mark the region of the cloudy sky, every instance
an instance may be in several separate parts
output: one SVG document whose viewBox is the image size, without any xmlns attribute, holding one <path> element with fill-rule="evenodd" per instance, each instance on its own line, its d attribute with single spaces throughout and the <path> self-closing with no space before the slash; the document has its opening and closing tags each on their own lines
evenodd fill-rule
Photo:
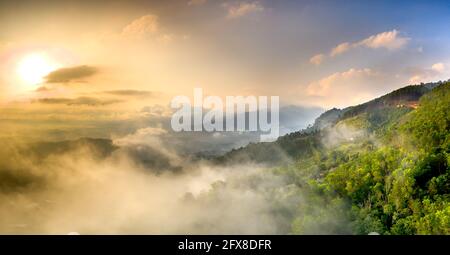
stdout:
<svg viewBox="0 0 450 255">
<path fill-rule="evenodd" d="M 56 133 L 79 127 L 90 135 L 104 132 L 113 122 L 116 128 L 126 120 L 133 120 L 133 124 L 118 128 L 128 131 L 136 123 L 148 121 L 142 117 L 169 115 L 166 108 L 174 95 L 192 96 L 194 87 L 201 87 L 207 95 L 257 95 L 280 96 L 280 103 L 285 106 L 293 105 L 307 109 L 324 109 L 358 104 L 406 85 L 450 78 L 450 3 L 445 1 L 351 1 L 177 0 L 164 1 L 37 1 L 1 1 L 0 6 L 0 102 L 3 128 L 13 134 L 22 128 L 49 129 Z"/>
</svg>

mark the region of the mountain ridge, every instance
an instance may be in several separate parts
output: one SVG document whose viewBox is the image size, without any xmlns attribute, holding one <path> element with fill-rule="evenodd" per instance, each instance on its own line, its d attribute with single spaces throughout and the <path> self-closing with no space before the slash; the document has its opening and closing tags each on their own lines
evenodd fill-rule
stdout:
<svg viewBox="0 0 450 255">
<path fill-rule="evenodd" d="M 382 96 L 361 104 L 344 108 L 343 109 L 333 108 L 322 113 L 315 121 L 313 125 L 301 130 L 281 136 L 274 142 L 269 142 L 251 143 L 245 146 L 230 151 L 221 156 L 215 158 L 214 161 L 221 164 L 226 163 L 241 163 L 245 161 L 252 161 L 260 163 L 266 163 L 270 165 L 287 164 L 292 163 L 292 158 L 297 158 L 303 155 L 311 155 L 316 149 L 320 149 L 324 146 L 321 141 L 324 135 L 322 131 L 333 127 L 339 122 L 343 122 L 364 114 L 369 113 L 374 122 L 381 121 L 387 116 L 394 115 L 403 115 L 416 108 L 421 97 L 431 91 L 435 88 L 445 83 L 443 80 L 437 82 L 425 83 L 418 85 L 409 85 L 395 90 Z M 381 128 L 372 125 L 372 129 Z M 382 123 L 380 126 L 386 125 L 388 123 Z"/>
</svg>

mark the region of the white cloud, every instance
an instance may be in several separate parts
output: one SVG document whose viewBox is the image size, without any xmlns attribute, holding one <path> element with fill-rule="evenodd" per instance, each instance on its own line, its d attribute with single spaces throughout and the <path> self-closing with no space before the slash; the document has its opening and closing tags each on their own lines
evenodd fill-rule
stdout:
<svg viewBox="0 0 450 255">
<path fill-rule="evenodd" d="M 410 39 L 410 38 L 400 36 L 397 30 L 394 29 L 394 30 L 381 33 L 377 34 L 378 35 L 373 35 L 353 45 L 354 47 L 363 46 L 370 48 L 376 49 L 379 48 L 385 48 L 389 50 L 394 50 L 399 49 L 403 47 L 407 44 Z"/>
<path fill-rule="evenodd" d="M 356 69 L 352 68 L 347 71 L 343 72 L 337 72 L 331 75 L 321 79 L 318 81 L 313 82 L 308 85 L 307 90 L 308 94 L 312 95 L 321 96 L 325 96 L 329 94 L 337 86 L 336 84 L 343 82 L 352 82 L 356 79 L 366 78 L 367 77 L 375 76 L 378 75 L 369 68 L 361 69 Z"/>
<path fill-rule="evenodd" d="M 310 63 L 311 63 L 317 66 L 320 65 L 323 61 L 325 57 L 323 54 L 318 54 L 310 58 Z"/>
<path fill-rule="evenodd" d="M 160 139 L 159 141 L 159 136 L 166 134 L 167 132 L 166 130 L 159 127 L 146 127 L 148 128 L 143 128 L 138 130 L 134 133 L 114 140 L 114 143 L 120 146 L 132 145 L 147 144 L 153 146 L 159 147 L 161 144 Z"/>
<path fill-rule="evenodd" d="M 407 44 L 410 39 L 406 37 L 402 37 L 397 30 L 393 29 L 395 30 L 383 32 L 366 38 L 360 41 L 351 43 L 352 42 L 344 42 L 338 45 L 332 49 L 329 55 L 332 57 L 342 54 L 354 48 L 364 47 L 366 48 L 375 49 L 382 48 L 390 50 L 397 50 L 403 48 Z M 311 61 L 311 63 L 316 64 Z"/>
<path fill-rule="evenodd" d="M 448 73 L 446 73 L 447 69 L 445 64 L 441 62 L 440 62 L 433 64 L 431 67 L 427 68 L 422 68 L 418 67 L 407 70 L 407 74 L 410 75 L 409 82 L 412 84 L 417 84 L 423 82 L 428 82 L 439 79 L 447 79 L 446 75 L 448 75 Z"/>
<path fill-rule="evenodd" d="M 233 19 L 245 16 L 249 14 L 254 13 L 260 12 L 264 10 L 264 7 L 257 1 L 253 1 L 255 2 L 242 2 L 235 4 L 228 4 L 224 5 L 227 9 L 228 12 L 227 15 L 228 18 Z"/>
<path fill-rule="evenodd" d="M 437 72 L 442 73 L 445 69 L 445 64 L 441 62 L 439 63 L 433 64 L 431 68 L 433 70 Z"/>
<path fill-rule="evenodd" d="M 337 72 L 321 79 L 310 83 L 306 88 L 306 93 L 308 97 L 315 101 L 313 103 L 329 107 L 340 107 L 358 104 L 369 100 L 373 98 L 383 90 L 383 86 L 385 86 L 384 75 L 381 74 L 368 68 L 360 69 L 352 68 L 343 72 Z"/>
<path fill-rule="evenodd" d="M 139 129 L 134 133 L 126 135 L 126 136 L 113 139 L 113 143 L 118 146 L 123 146 L 121 147 L 130 146 L 147 146 L 159 152 L 164 155 L 172 161 L 177 163 L 179 160 L 178 155 L 172 151 L 167 148 L 162 140 L 162 136 L 167 135 L 168 131 L 160 127 L 147 127 Z"/>
<path fill-rule="evenodd" d="M 415 75 L 413 76 L 409 79 L 409 82 L 412 84 L 417 84 L 423 81 L 423 79 L 424 81 L 423 76 L 419 75 Z"/>
<path fill-rule="evenodd" d="M 122 34 L 126 36 L 135 36 L 140 37 L 148 35 L 152 35 L 157 33 L 159 29 L 159 25 L 158 16 L 152 15 L 146 15 L 134 20 L 123 29 Z"/>
</svg>

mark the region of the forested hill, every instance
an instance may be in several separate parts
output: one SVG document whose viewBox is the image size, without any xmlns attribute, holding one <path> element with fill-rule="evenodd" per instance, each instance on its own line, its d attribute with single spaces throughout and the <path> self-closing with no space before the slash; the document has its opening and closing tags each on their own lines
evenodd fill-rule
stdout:
<svg viewBox="0 0 450 255">
<path fill-rule="evenodd" d="M 418 85 L 412 85 L 401 88 L 378 98 L 362 104 L 341 109 L 334 108 L 323 113 L 315 120 L 314 124 L 306 129 L 295 132 L 279 137 L 276 142 L 264 143 L 252 143 L 246 146 L 231 151 L 222 156 L 218 157 L 215 161 L 221 163 L 233 164 L 250 161 L 275 165 L 290 163 L 298 157 L 307 156 L 311 155 L 315 151 L 324 147 L 323 139 L 329 132 L 333 132 L 335 127 L 340 127 L 347 122 L 353 122 L 352 129 L 357 124 L 364 125 L 357 128 L 365 128 L 364 132 L 380 132 L 380 129 L 386 129 L 395 122 L 402 116 L 418 107 L 420 98 L 436 87 L 444 84 L 444 82 L 438 82 Z"/>
<path fill-rule="evenodd" d="M 255 144 L 231 152 L 219 159 L 226 162 L 250 159 L 256 162 L 271 162 L 275 160 L 289 158 L 288 163 L 274 168 L 273 173 L 285 179 L 286 187 L 299 189 L 290 196 L 303 198 L 301 203 L 296 204 L 296 209 L 289 212 L 292 218 L 291 232 L 299 234 L 367 234 L 373 232 L 384 234 L 450 234 L 450 81 L 436 86 L 423 85 L 406 87 L 362 105 L 341 110 L 333 109 L 330 114 L 338 116 L 331 118 L 325 114 L 321 118 L 335 119 L 330 126 L 308 132 L 300 132 L 281 137 L 276 142 Z M 277 153 L 284 156 L 273 156 Z"/>
<path fill-rule="evenodd" d="M 311 128 L 317 130 L 335 124 L 339 120 L 355 116 L 359 114 L 376 110 L 381 108 L 392 107 L 405 106 L 413 108 L 417 107 L 417 103 L 422 96 L 430 91 L 437 86 L 443 84 L 443 82 L 437 82 L 435 83 L 429 83 L 418 85 L 412 85 L 401 88 L 378 98 L 362 104 L 341 109 L 334 108 L 328 111 L 327 111 L 317 118 L 314 124 Z"/>
</svg>

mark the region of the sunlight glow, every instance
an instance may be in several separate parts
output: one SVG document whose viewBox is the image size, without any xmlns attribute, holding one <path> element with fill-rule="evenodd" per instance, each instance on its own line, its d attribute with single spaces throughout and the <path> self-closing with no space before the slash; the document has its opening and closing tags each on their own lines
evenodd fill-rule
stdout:
<svg viewBox="0 0 450 255">
<path fill-rule="evenodd" d="M 58 64 L 48 58 L 45 54 L 41 53 L 34 53 L 25 56 L 18 64 L 17 73 L 19 78 L 29 85 L 35 85 L 44 82 L 44 77 L 50 73 L 58 68 Z"/>
</svg>

